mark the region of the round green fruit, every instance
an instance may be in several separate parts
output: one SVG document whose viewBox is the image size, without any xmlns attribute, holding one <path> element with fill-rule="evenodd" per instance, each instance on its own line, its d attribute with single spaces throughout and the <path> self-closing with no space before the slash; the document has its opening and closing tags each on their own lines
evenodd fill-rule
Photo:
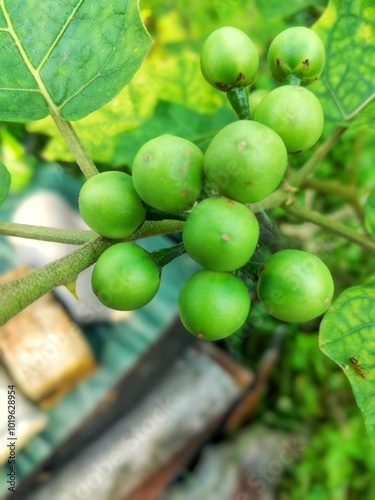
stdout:
<svg viewBox="0 0 375 500">
<path fill-rule="evenodd" d="M 275 132 L 265 125 L 249 120 L 241 120 L 225 126 L 214 138 L 207 149 L 204 159 L 204 167 L 206 176 L 211 186 L 225 196 L 244 203 L 250 203 L 260 201 L 274 191 L 282 179 L 287 165 L 287 153 L 283 141 Z"/>
<path fill-rule="evenodd" d="M 287 85 L 277 88 L 271 91 L 260 103 L 255 112 L 255 120 L 271 128 L 282 138 L 289 153 L 294 153 L 306 150 L 313 146 L 321 136 L 324 123 L 324 117 L 323 110 L 318 99 L 314 94 L 304 87 Z"/>
<path fill-rule="evenodd" d="M 162 211 L 171 212 L 186 210 L 191 208 L 200 194 L 204 182 L 203 163 L 203 154 L 198 147 L 188 140 L 175 136 L 166 134 L 153 139 L 144 144 L 138 152 L 134 160 L 132 171 L 134 185 L 139 195 L 148 205 Z"/>
<path fill-rule="evenodd" d="M 196 273 L 185 282 L 180 292 L 178 303 L 179 312 L 182 323 L 188 331 L 199 338 L 212 341 L 224 338 L 232 334 L 240 328 L 246 320 L 250 309 L 250 299 L 247 289 L 241 280 L 231 274 L 206 270 L 201 270 Z"/>
<path fill-rule="evenodd" d="M 300 81 L 300 85 L 307 85 L 318 79 L 324 69 L 325 59 L 325 50 L 322 42 L 318 35 L 308 28 L 304 27 L 292 27 L 281 32 L 273 41 L 270 46 L 268 54 L 268 63 L 273 76 L 277 81 L 287 83 L 294 81 Z"/>
<path fill-rule="evenodd" d="M 273 254 L 263 265 L 260 271 L 257 287 L 258 298 L 268 313 L 278 319 L 288 322 L 306 322 L 323 314 L 329 308 L 334 292 L 334 283 L 330 272 L 326 265 L 317 257 L 310 253 L 303 251 L 288 249 Z"/>
<path fill-rule="evenodd" d="M 250 111 L 250 116 L 252 120 L 254 120 L 255 112 L 258 106 L 263 99 L 269 92 L 265 90 L 261 89 L 258 90 L 252 91 L 251 91 L 248 98 Z"/>
<path fill-rule="evenodd" d="M 151 255 L 142 248 L 133 243 L 125 242 L 116 244 L 104 251 L 95 264 L 92 276 L 92 287 L 94 292 L 102 303 L 109 308 L 123 311 L 134 310 L 142 307 L 152 300 L 159 288 L 160 284 L 160 269 L 156 262 Z"/>
<path fill-rule="evenodd" d="M 133 234 L 138 227 L 144 222 L 146 214 L 146 209 L 143 202 L 137 193 L 134 187 L 131 176 L 123 172 L 111 171 L 96 174 L 87 180 L 80 191 L 79 200 L 79 210 L 83 219 L 90 228 L 102 236 L 109 238 L 118 239 L 125 238 Z"/>
<path fill-rule="evenodd" d="M 183 240 L 186 250 L 193 259 L 206 268 L 216 271 L 232 271 L 245 265 L 254 252 L 259 238 L 259 226 L 255 215 L 244 205 L 224 197 L 213 197 L 202 200 L 192 211 L 185 224 L 183 232 Z"/>
<path fill-rule="evenodd" d="M 201 56 L 201 67 L 202 73 L 207 82 L 222 91 L 226 92 L 234 87 L 242 87 L 251 84 L 258 69 L 259 63 L 259 58 L 257 50 L 253 42 L 245 33 L 238 29 L 233 27 L 222 27 L 211 33 L 203 45 Z"/>
</svg>

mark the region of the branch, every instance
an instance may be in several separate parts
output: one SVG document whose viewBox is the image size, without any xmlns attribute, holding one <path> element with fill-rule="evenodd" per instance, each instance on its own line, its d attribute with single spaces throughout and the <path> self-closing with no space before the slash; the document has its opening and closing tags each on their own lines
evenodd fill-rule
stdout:
<svg viewBox="0 0 375 500">
<path fill-rule="evenodd" d="M 291 205 L 283 207 L 286 212 L 303 220 L 309 221 L 321 227 L 337 234 L 350 241 L 354 242 L 363 248 L 371 252 L 375 252 L 375 239 L 372 238 L 366 235 L 362 235 L 355 230 L 339 222 L 333 220 L 316 212 L 311 210 L 294 201 Z"/>
<path fill-rule="evenodd" d="M 0 325 L 2 325 L 30 304 L 45 294 L 49 292 L 58 286 L 68 284 L 75 281 L 79 273 L 96 262 L 102 252 L 114 244 L 119 242 L 119 240 L 110 240 L 99 237 L 90 240 L 81 247 L 70 254 L 39 268 L 32 271 L 26 275 L 0 285 L 0 295 L 1 299 L 0 314 Z M 185 224 L 181 221 L 168 220 L 156 222 L 145 222 L 140 229 L 125 241 L 132 241 L 143 238 L 158 235 L 180 232 Z"/>
<path fill-rule="evenodd" d="M 313 189 L 318 192 L 324 194 L 336 195 L 340 197 L 346 201 L 352 206 L 360 220 L 364 219 L 363 218 L 363 208 L 358 199 L 358 195 L 356 187 L 354 185 L 346 186 L 336 181 L 330 181 L 311 178 L 303 181 L 302 186 L 304 188 L 309 188 Z"/>
<path fill-rule="evenodd" d="M 18 237 L 43 241 L 79 245 L 86 243 L 98 236 L 96 233 L 90 230 L 80 230 L 56 228 L 52 228 L 40 226 L 6 222 L 0 222 L 0 235 Z"/>
<path fill-rule="evenodd" d="M 348 128 L 341 126 L 336 128 L 333 132 L 315 151 L 311 156 L 305 163 L 291 179 L 289 184 L 295 187 L 299 187 L 305 179 L 336 144 L 342 135 Z"/>
<path fill-rule="evenodd" d="M 112 242 L 99 237 L 89 242 L 70 254 L 37 269 L 21 277 L 0 285 L 1 306 L 0 313 L 0 325 L 2 325 L 30 304 L 45 294 L 49 292 L 58 286 L 73 282 L 81 271 L 93 264 L 104 250 L 111 246 Z"/>
</svg>

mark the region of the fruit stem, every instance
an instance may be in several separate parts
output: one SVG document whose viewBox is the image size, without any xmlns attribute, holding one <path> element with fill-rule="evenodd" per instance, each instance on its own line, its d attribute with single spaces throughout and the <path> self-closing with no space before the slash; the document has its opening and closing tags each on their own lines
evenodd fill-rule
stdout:
<svg viewBox="0 0 375 500">
<path fill-rule="evenodd" d="M 185 248 L 182 242 L 171 247 L 160 249 L 151 253 L 153 257 L 157 262 L 160 267 L 163 267 L 173 261 L 173 260 L 186 252 Z"/>
<path fill-rule="evenodd" d="M 70 122 L 62 119 L 58 113 L 54 109 L 50 107 L 50 113 L 56 125 L 77 163 L 86 178 L 89 178 L 99 173 L 99 172 L 89 156 Z"/>
<path fill-rule="evenodd" d="M 189 213 L 181 211 L 173 213 L 169 212 L 164 212 L 156 209 L 152 207 L 148 207 L 147 210 L 146 216 L 146 220 L 151 221 L 160 221 L 168 219 L 169 220 L 173 220 L 186 221 L 188 217 Z"/>
<path fill-rule="evenodd" d="M 321 227 L 337 234 L 348 240 L 357 244 L 368 251 L 375 252 L 375 239 L 368 236 L 360 234 L 359 232 L 339 222 L 333 220 L 298 203 L 295 201 L 287 206 L 283 207 L 286 212 L 299 218 L 300 219 L 312 222 Z"/>
<path fill-rule="evenodd" d="M 300 86 L 301 84 L 301 79 L 295 75 L 291 74 L 288 74 L 284 79 L 282 83 L 284 85 Z"/>
<path fill-rule="evenodd" d="M 240 120 L 250 120 L 250 111 L 247 91 L 246 87 L 234 87 L 227 92 L 227 97 L 232 107 Z"/>
</svg>

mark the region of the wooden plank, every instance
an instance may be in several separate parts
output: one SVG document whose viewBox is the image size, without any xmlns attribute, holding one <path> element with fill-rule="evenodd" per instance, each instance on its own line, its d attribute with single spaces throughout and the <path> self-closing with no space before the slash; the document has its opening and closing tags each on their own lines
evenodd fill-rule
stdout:
<svg viewBox="0 0 375 500">
<path fill-rule="evenodd" d="M 34 470 L 32 474 L 26 477 L 17 484 L 17 491 L 8 498 L 23 500 L 45 481 L 64 464 L 79 453 L 117 420 L 135 407 L 150 390 L 155 387 L 179 355 L 196 341 L 194 337 L 186 332 L 179 319 L 175 319 L 156 343 L 151 346 L 135 364 L 120 380 L 89 417 L 83 421 L 79 429 L 55 449 L 53 453 Z"/>
</svg>

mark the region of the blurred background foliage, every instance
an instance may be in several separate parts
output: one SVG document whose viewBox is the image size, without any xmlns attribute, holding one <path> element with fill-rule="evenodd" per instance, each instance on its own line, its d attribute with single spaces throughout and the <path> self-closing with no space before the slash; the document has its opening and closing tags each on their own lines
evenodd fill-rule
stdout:
<svg viewBox="0 0 375 500">
<path fill-rule="evenodd" d="M 166 132 L 189 138 L 204 150 L 215 133 L 228 123 L 236 119 L 223 94 L 210 87 L 200 74 L 199 53 L 204 41 L 211 31 L 225 25 L 235 26 L 249 34 L 259 49 L 262 64 L 252 89 L 271 89 L 276 86 L 269 73 L 266 61 L 268 47 L 274 36 L 287 27 L 299 25 L 311 27 L 326 13 L 316 28 L 323 38 L 328 37 L 330 27 L 339 9 L 366 9 L 370 3 L 365 0 L 331 2 L 327 12 L 328 0 L 179 0 L 175 1 L 143 0 L 140 5 L 144 21 L 154 40 L 150 54 L 132 81 L 113 101 L 74 125 L 90 154 L 101 170 L 116 168 L 128 171 L 137 149 L 149 139 Z M 318 320 L 302 326 L 286 326 L 280 337 L 280 356 L 271 373 L 257 409 L 249 421 L 268 429 L 275 429 L 307 436 L 307 445 L 302 457 L 286 468 L 278 493 L 279 498 L 333 500 L 375 498 L 375 452 L 370 447 L 361 415 L 355 404 L 348 382 L 340 369 L 318 350 Z M 356 228 L 363 224 L 362 208 L 370 191 L 375 187 L 375 144 L 371 109 L 367 107 L 361 117 L 315 170 L 313 179 L 299 195 L 306 205 Z M 262 259 L 278 245 L 304 249 L 313 252 L 324 260 L 334 275 L 337 295 L 346 288 L 361 282 L 374 272 L 373 256 L 360 248 L 314 226 L 288 217 L 278 208 L 270 215 L 277 220 L 279 229 L 265 223 Z M 26 124 L 0 123 L 0 156 L 12 174 L 11 192 L 17 197 L 34 177 L 42 174 L 48 163 L 57 161 L 72 174 L 78 176 L 72 158 L 50 118 Z M 221 344 L 235 359 L 254 369 L 258 367 L 263 355 L 274 343 L 279 323 L 267 316 L 258 304 L 254 304 L 249 321 L 241 331 Z M 322 98 L 328 122 L 324 135 L 343 119 L 343 114 L 329 103 L 324 82 L 309 87 Z M 336 57 L 343 59 L 352 33 L 339 26 L 336 36 L 342 35 L 343 42 Z M 311 155 L 310 151 L 290 157 L 291 168 L 297 168 Z M 352 81 L 343 86 L 344 96 L 356 100 L 356 84 Z M 374 35 L 365 30 L 363 43 L 367 46 Z M 358 72 L 358 64 L 363 62 L 363 57 L 353 63 L 352 72 Z M 349 104 L 347 114 L 362 103 Z M 248 282 L 254 296 L 254 283 Z M 343 194 L 336 188 L 345 185 Z M 355 25 L 357 35 L 360 24 Z"/>
</svg>

